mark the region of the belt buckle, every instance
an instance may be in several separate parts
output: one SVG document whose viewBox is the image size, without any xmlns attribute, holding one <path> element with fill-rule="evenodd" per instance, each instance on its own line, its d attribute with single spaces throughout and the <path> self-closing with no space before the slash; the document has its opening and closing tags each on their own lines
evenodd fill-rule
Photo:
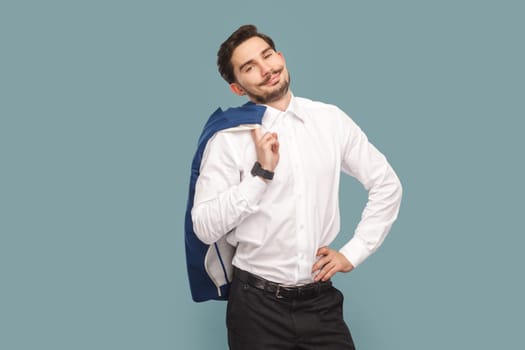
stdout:
<svg viewBox="0 0 525 350">
<path fill-rule="evenodd" d="M 278 283 L 277 288 L 275 293 L 275 297 L 279 299 L 285 298 L 280 294 L 280 286 Z"/>
</svg>

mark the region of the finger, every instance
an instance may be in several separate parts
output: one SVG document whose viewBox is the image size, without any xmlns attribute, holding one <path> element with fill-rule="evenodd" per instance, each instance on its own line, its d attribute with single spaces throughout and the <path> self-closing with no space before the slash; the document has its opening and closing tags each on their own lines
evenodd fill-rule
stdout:
<svg viewBox="0 0 525 350">
<path fill-rule="evenodd" d="M 271 148 L 274 153 L 278 153 L 279 149 L 279 144 L 278 137 L 277 133 L 272 133 L 272 138 L 273 136 L 274 143 L 273 143 Z"/>
<path fill-rule="evenodd" d="M 316 276 L 314 280 L 317 281 L 321 280 L 325 281 L 331 277 L 327 277 L 327 274 L 335 268 L 335 264 L 333 263 L 329 263 L 324 266 Z"/>
<path fill-rule="evenodd" d="M 274 138 L 272 144 L 272 150 L 278 149 L 279 148 L 279 144 L 280 144 L 278 140 L 279 139 Z"/>
<path fill-rule="evenodd" d="M 273 153 L 278 153 L 279 151 L 279 144 L 278 142 L 274 142 L 276 143 L 272 144 L 271 148 Z"/>
<path fill-rule="evenodd" d="M 329 253 L 329 251 L 328 247 L 324 246 L 324 247 L 319 248 L 317 252 L 317 256 L 326 255 L 330 254 Z"/>
<path fill-rule="evenodd" d="M 326 272 L 324 276 L 323 276 L 321 280 L 323 281 L 327 281 L 333 277 L 339 270 L 335 267 L 333 267 L 333 268 Z"/>
<path fill-rule="evenodd" d="M 278 142 L 271 134 L 267 133 L 265 135 L 264 134 L 260 140 L 259 138 L 258 145 L 258 146 L 264 149 L 272 149 L 272 146 L 273 148 L 275 144 L 278 144 Z"/>
<path fill-rule="evenodd" d="M 313 265 L 312 269 L 312 273 L 313 272 L 320 270 L 327 264 L 331 261 L 330 260 L 328 257 L 324 257 L 320 259 Z"/>
<path fill-rule="evenodd" d="M 263 136 L 262 134 L 262 139 L 268 140 L 266 139 L 273 140 L 277 140 L 277 135 L 276 133 L 266 132 L 266 134 L 265 132 Z"/>
</svg>

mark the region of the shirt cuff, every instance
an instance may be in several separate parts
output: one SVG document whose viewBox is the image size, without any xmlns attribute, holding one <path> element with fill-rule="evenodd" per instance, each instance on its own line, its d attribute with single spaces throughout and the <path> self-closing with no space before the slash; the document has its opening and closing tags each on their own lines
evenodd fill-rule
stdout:
<svg viewBox="0 0 525 350">
<path fill-rule="evenodd" d="M 239 184 L 239 192 L 246 201 L 249 207 L 251 208 L 258 205 L 267 187 L 267 183 L 258 177 L 250 174 Z"/>
<path fill-rule="evenodd" d="M 372 254 L 366 247 L 364 243 L 358 238 L 354 237 L 342 248 L 340 249 L 340 253 L 342 253 L 350 262 L 354 267 L 354 268 L 361 264 L 367 258 Z"/>
</svg>

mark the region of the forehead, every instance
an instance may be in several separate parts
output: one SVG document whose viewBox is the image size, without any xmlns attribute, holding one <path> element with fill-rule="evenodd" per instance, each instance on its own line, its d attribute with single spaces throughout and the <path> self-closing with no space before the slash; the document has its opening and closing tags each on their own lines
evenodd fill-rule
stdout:
<svg viewBox="0 0 525 350">
<path fill-rule="evenodd" d="M 233 67 L 236 68 L 248 61 L 252 60 L 256 58 L 264 51 L 270 47 L 270 45 L 260 37 L 253 37 L 248 39 L 239 45 L 233 52 L 231 60 Z"/>
</svg>

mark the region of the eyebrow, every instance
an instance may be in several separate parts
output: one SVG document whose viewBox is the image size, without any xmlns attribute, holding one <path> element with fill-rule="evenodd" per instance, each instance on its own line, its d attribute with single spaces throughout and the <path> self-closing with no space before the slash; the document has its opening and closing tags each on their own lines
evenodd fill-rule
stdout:
<svg viewBox="0 0 525 350">
<path fill-rule="evenodd" d="M 241 64 L 241 66 L 239 67 L 239 71 L 243 71 L 242 70 L 245 66 L 253 63 L 254 61 L 254 59 L 251 59 Z M 263 55 L 270 50 L 274 50 L 269 46 L 267 48 L 263 50 L 260 54 L 261 56 Z"/>
</svg>

